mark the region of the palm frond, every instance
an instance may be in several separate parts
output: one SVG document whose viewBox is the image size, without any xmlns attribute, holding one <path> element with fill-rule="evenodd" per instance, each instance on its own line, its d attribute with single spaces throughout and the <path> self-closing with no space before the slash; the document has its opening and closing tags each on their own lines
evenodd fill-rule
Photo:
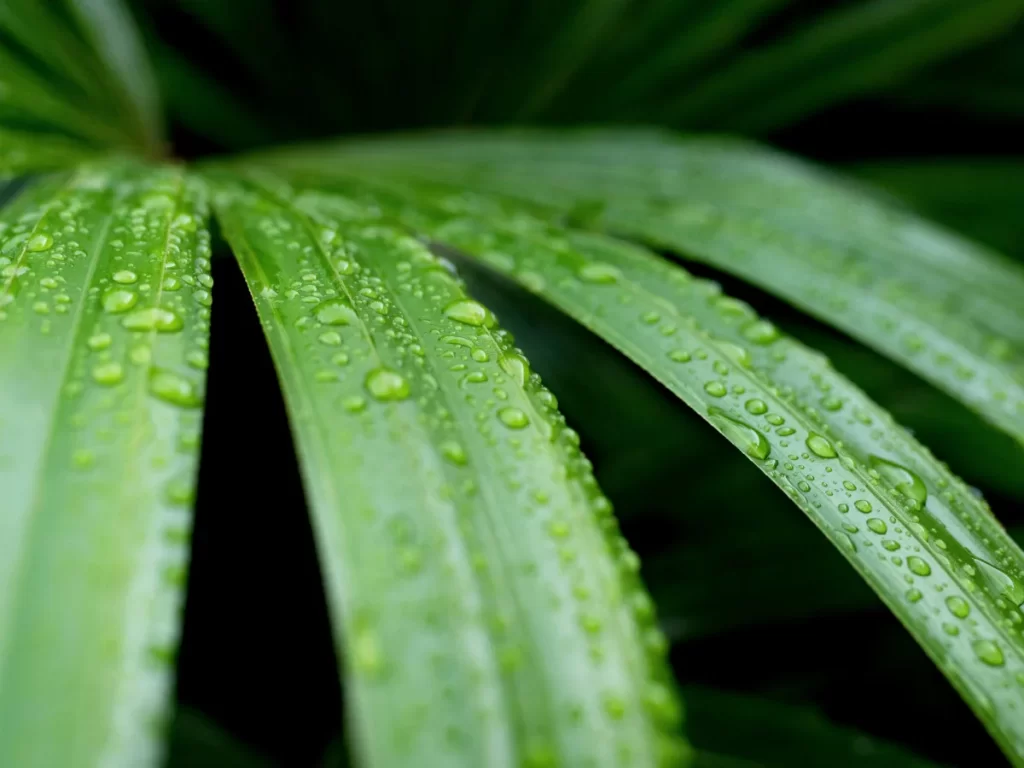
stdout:
<svg viewBox="0 0 1024 768">
<path fill-rule="evenodd" d="M 0 764 L 21 766 L 86 765 L 136 766 L 153 763 L 162 750 L 156 725 L 164 711 L 177 639 L 181 592 L 186 572 L 193 480 L 199 436 L 210 300 L 209 245 L 203 188 L 181 170 L 98 163 L 31 186 L 3 210 L 0 226 L 0 360 L 0 482 L 4 498 L 0 547 Z"/>
</svg>

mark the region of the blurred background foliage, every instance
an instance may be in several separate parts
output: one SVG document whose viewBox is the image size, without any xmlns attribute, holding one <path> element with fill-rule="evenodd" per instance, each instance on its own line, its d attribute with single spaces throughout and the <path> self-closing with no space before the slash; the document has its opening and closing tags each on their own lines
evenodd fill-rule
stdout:
<svg viewBox="0 0 1024 768">
<path fill-rule="evenodd" d="M 683 131 L 739 133 L 833 166 L 966 235 L 1024 260 L 1024 0 L 279 0 L 135 0 L 130 4 L 147 40 L 169 114 L 168 152 L 186 159 L 343 134 L 483 125 L 657 124 Z M 690 734 L 705 766 L 771 766 L 830 765 L 916 765 L 906 750 L 954 766 L 1006 764 L 970 712 L 885 608 L 800 512 L 707 425 L 606 345 L 524 293 L 469 264 L 459 265 L 471 288 L 497 311 L 560 400 L 637 550 L 673 644 L 672 661 L 690 708 Z M 215 264 L 217 296 L 195 539 L 170 760 L 174 766 L 344 765 L 341 690 L 288 428 L 265 345 L 236 265 L 226 257 Z M 1024 450 L 915 376 L 758 290 L 701 266 L 685 262 L 823 353 L 984 495 L 1010 530 L 1024 532 Z M 0 38 L 29 66 L 52 76 L 30 46 L 14 44 L 10 19 L 0 19 Z M 55 85 L 73 96 L 83 84 L 66 80 Z M 243 451 L 256 442 L 278 446 L 274 451 Z"/>
</svg>

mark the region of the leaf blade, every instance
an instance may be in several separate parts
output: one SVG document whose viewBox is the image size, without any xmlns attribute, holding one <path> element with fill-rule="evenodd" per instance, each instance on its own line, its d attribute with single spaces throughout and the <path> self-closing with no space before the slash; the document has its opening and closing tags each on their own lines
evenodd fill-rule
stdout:
<svg viewBox="0 0 1024 768">
<path fill-rule="evenodd" d="M 5 491 L 0 579 L 0 762 L 28 766 L 64 764 L 155 765 L 162 748 L 154 726 L 167 704 L 190 527 L 190 503 L 198 442 L 198 372 L 192 369 L 190 389 L 171 386 L 182 382 L 191 339 L 183 340 L 185 329 L 196 336 L 197 353 L 206 339 L 206 288 L 173 290 L 169 281 L 176 271 L 192 268 L 207 282 L 209 246 L 203 189 L 181 171 L 99 163 L 29 189 L 3 211 L 4 274 L 0 328 L 2 399 L 0 403 L 0 474 Z"/>
<path fill-rule="evenodd" d="M 678 715 L 661 657 L 663 650 L 624 543 L 610 532 L 607 541 L 591 515 L 607 520 L 610 512 L 561 420 L 520 354 L 421 244 L 385 227 L 375 227 L 359 207 L 327 215 L 308 206 L 271 177 L 259 175 L 244 186 L 223 176 L 215 208 L 264 320 L 301 456 L 337 635 L 343 640 L 355 712 L 356 745 L 369 765 L 444 764 L 501 766 L 563 758 L 570 763 L 587 755 L 601 765 L 626 748 L 641 765 L 681 757 L 686 746 L 670 737 Z M 591 642 L 603 646 L 604 668 L 594 666 Z M 444 713 L 432 705 L 439 690 L 449 690 Z M 542 597 L 535 578 L 553 591 Z"/>
<path fill-rule="evenodd" d="M 787 157 L 743 143 L 713 139 L 675 139 L 671 135 L 586 132 L 574 135 L 516 132 L 441 136 L 337 145 L 317 149 L 288 151 L 265 158 L 277 166 L 325 174 L 358 171 L 400 179 L 440 181 L 511 197 L 540 206 L 557 219 L 608 230 L 696 258 L 776 294 L 888 356 L 961 401 L 1019 441 L 1024 441 L 1024 271 L 1012 262 L 905 213 L 888 207 L 827 175 Z"/>
<path fill-rule="evenodd" d="M 494 201 L 475 193 L 459 194 L 443 187 L 386 185 L 379 181 L 325 182 L 322 178 L 312 181 L 308 196 L 329 211 L 355 200 L 404 222 L 411 230 L 478 259 L 564 311 L 627 355 L 682 399 L 740 449 L 809 516 L 899 618 L 954 685 L 1012 759 L 1024 760 L 1024 733 L 1015 714 L 1024 703 L 1024 692 L 1015 677 L 1024 674 L 1024 645 L 1014 627 L 1024 622 L 1024 556 L 979 498 L 886 413 L 812 351 L 781 334 L 746 305 L 722 294 L 715 284 L 697 279 L 641 248 L 600 235 L 563 229 L 516 206 Z"/>
</svg>

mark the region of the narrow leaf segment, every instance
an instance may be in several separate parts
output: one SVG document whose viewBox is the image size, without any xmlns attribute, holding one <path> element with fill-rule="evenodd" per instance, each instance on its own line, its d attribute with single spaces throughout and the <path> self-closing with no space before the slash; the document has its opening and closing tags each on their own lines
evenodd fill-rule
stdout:
<svg viewBox="0 0 1024 768">
<path fill-rule="evenodd" d="M 178 169 L 117 165 L 84 165 L 75 174 L 33 185 L 0 213 L 0 479 L 0 765 L 39 768 L 61 765 L 130 767 L 156 765 L 161 751 L 160 728 L 169 691 L 190 531 L 190 506 L 199 436 L 210 305 L 210 247 L 203 187 Z"/>
<path fill-rule="evenodd" d="M 215 207 L 226 238 L 237 255 L 263 321 L 289 409 L 313 514 L 334 620 L 350 680 L 356 750 L 368 766 L 648 766 L 681 764 L 688 750 L 677 734 L 681 714 L 663 658 L 666 642 L 655 622 L 652 603 L 637 578 L 638 560 L 618 533 L 614 516 L 578 446 L 579 437 L 556 411 L 556 401 L 488 310 L 467 296 L 449 266 L 401 230 L 375 221 L 375 211 L 352 202 L 327 208 L 262 174 L 242 183 L 227 175 L 218 178 Z"/>
<path fill-rule="evenodd" d="M 79 143 L 65 137 L 8 130 L 0 127 L 0 179 L 11 178 L 28 173 L 58 169 L 69 168 L 88 158 L 94 151 Z"/>
<path fill-rule="evenodd" d="M 568 230 L 536 217 L 520 206 L 425 185 L 383 187 L 381 183 L 320 181 L 299 196 L 306 206 L 328 215 L 359 205 L 379 212 L 383 220 L 401 221 L 410 231 L 478 259 L 564 311 L 626 354 L 697 411 L 769 476 L 831 540 L 895 613 L 954 684 L 1013 760 L 1024 761 L 1024 644 L 1019 631 L 1024 624 L 1024 556 L 991 515 L 983 501 L 821 356 L 782 334 L 747 305 L 722 294 L 717 284 L 697 279 L 646 250 L 602 235 Z"/>
<path fill-rule="evenodd" d="M 995 426 L 1024 441 L 1024 271 L 1012 262 L 892 207 L 819 170 L 749 144 L 713 139 L 676 139 L 668 135 L 586 132 L 573 137 L 539 133 L 475 134 L 336 145 L 334 149 L 285 152 L 270 159 L 289 168 L 440 181 L 519 198 L 542 207 L 548 218 L 561 216 L 577 227 L 611 230 L 701 260 L 771 291 L 899 362 L 981 414 Z"/>
</svg>

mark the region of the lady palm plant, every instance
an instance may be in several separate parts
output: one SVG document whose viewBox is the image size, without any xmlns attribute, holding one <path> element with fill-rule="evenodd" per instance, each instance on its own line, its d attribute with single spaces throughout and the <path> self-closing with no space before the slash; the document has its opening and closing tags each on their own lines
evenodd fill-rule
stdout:
<svg viewBox="0 0 1024 768">
<path fill-rule="evenodd" d="M 927 222 L 881 193 L 747 140 L 613 127 L 464 130 L 338 140 L 268 149 L 265 142 L 324 133 L 451 123 L 629 121 L 758 134 L 902 78 L 1000 33 L 1024 13 L 1024 2 L 875 0 L 816 14 L 810 6 L 762 0 L 715 3 L 604 0 L 540 3 L 353 5 L 312 2 L 286 12 L 291 32 L 277 34 L 271 3 L 140 5 L 143 33 L 117 0 L 0 0 L 0 175 L 12 180 L 0 197 L 0 766 L 149 766 L 160 763 L 187 565 L 211 323 L 213 250 L 227 244 L 243 272 L 277 369 L 303 477 L 347 693 L 349 752 L 365 766 L 615 766 L 829 764 L 857 757 L 855 736 L 822 720 L 725 698 L 730 718 L 758 720 L 797 748 L 788 755 L 711 754 L 691 746 L 664 633 L 633 552 L 558 402 L 499 319 L 458 276 L 477 267 L 558 310 L 616 349 L 696 412 L 806 514 L 921 645 L 1014 765 L 1024 765 L 1024 556 L 979 495 L 829 361 L 711 281 L 683 270 L 676 255 L 758 286 L 893 360 L 1005 433 L 1014 450 L 1024 438 L 1024 270 L 1010 260 Z M 241 82 L 260 83 L 261 111 L 160 34 L 166 20 L 232 49 Z M 242 152 L 185 164 L 168 159 L 157 81 L 184 136 Z M 348 42 L 399 10 L 404 17 L 386 41 L 326 47 L 333 34 Z M 755 522 L 766 503 L 721 489 L 715 505 Z M 928 764 L 886 744 L 866 764 Z M 275 64 L 292 60 L 310 89 L 299 94 Z M 742 42 L 775 23 L 787 33 L 780 42 Z M 404 69 L 375 49 L 388 43 L 408 66 Z M 698 710 L 723 695 L 693 691 Z M 505 27 L 509 43 L 493 51 L 492 34 Z M 358 89 L 337 77 L 358 72 Z"/>
</svg>

